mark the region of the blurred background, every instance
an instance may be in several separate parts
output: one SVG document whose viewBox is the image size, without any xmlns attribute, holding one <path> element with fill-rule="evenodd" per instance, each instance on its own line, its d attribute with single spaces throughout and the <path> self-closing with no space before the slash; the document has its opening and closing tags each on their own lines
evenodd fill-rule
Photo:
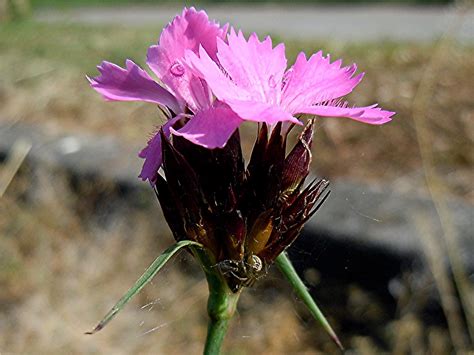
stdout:
<svg viewBox="0 0 474 355">
<path fill-rule="evenodd" d="M 332 195 L 290 249 L 291 258 L 350 354 L 467 354 L 473 351 L 474 323 L 473 153 L 474 125 L 474 13 L 472 2 L 423 0 L 351 1 L 198 1 L 0 0 L 0 354 L 200 354 L 206 331 L 206 283 L 196 263 L 184 253 L 172 261 L 103 331 L 91 337 L 83 334 L 92 328 L 153 260 L 173 240 L 151 188 L 137 179 L 141 161 L 135 156 L 160 120 L 156 107 L 148 104 L 106 102 L 88 86 L 85 76 L 98 74 L 95 68 L 103 59 L 122 65 L 127 57 L 144 66 L 146 49 L 157 41 L 162 28 L 186 5 L 206 9 L 211 17 L 243 29 L 245 33 L 271 34 L 275 42 L 285 41 L 290 63 L 301 50 L 308 55 L 321 49 L 346 65 L 355 62 L 367 75 L 348 100 L 361 106 L 377 102 L 386 109 L 398 112 L 392 122 L 379 128 L 341 119 L 318 119 L 313 152 L 313 172 L 332 181 Z M 274 269 L 268 276 L 243 295 L 223 349 L 228 354 L 303 354 L 338 353 L 336 348 Z M 244 148 L 250 151 L 255 134 L 255 126 L 243 126 Z"/>
</svg>

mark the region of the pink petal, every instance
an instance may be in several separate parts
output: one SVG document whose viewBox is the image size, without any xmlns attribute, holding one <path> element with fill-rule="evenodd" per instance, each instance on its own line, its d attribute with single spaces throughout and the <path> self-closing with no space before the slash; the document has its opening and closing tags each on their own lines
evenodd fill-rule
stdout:
<svg viewBox="0 0 474 355">
<path fill-rule="evenodd" d="M 139 157 L 145 159 L 141 172 L 139 176 L 143 181 L 148 180 L 153 184 L 156 180 L 159 169 L 162 163 L 162 157 L 161 136 L 160 131 L 162 128 L 166 137 L 170 137 L 170 129 L 172 125 L 182 118 L 182 115 L 179 115 L 167 121 L 155 134 L 148 142 L 146 147 L 139 152 Z"/>
<path fill-rule="evenodd" d="M 160 37 L 159 44 L 149 48 L 147 55 L 147 63 L 160 79 L 168 86 L 179 99 L 183 108 L 186 103 L 195 111 L 200 108 L 208 107 L 210 102 L 210 98 L 203 107 L 202 97 L 209 96 L 207 85 L 198 84 L 193 77 L 188 68 L 183 65 L 182 60 L 186 51 L 189 50 L 197 53 L 201 45 L 213 59 L 216 59 L 217 44 L 216 43 L 218 37 L 224 39 L 227 29 L 227 25 L 222 28 L 217 23 L 209 21 L 207 14 L 203 11 L 197 11 L 193 8 L 188 9 L 184 9 L 182 15 L 175 18 L 163 31 Z M 192 90 L 189 86 L 193 86 Z"/>
<path fill-rule="evenodd" d="M 245 120 L 260 122 L 264 122 L 268 124 L 274 124 L 281 121 L 285 121 L 294 123 L 301 125 L 302 123 L 291 114 L 283 110 L 278 106 L 260 102 L 237 100 L 227 100 L 226 102 L 232 109 L 238 115 Z"/>
<path fill-rule="evenodd" d="M 210 58 L 204 50 L 200 50 L 200 57 L 191 52 L 186 52 L 186 62 L 196 75 L 203 77 L 209 85 L 216 97 L 230 106 L 234 112 L 240 116 L 243 120 L 247 120 L 272 124 L 281 121 L 288 121 L 300 124 L 300 122 L 289 113 L 283 110 L 275 104 L 254 100 L 251 93 L 246 89 L 236 85 L 233 80 L 224 74 L 214 61 Z"/>
<path fill-rule="evenodd" d="M 323 57 L 321 50 L 308 60 L 303 52 L 299 54 L 295 63 L 287 72 L 285 76 L 285 83 L 283 92 L 282 105 L 289 111 L 293 113 L 297 113 L 299 108 L 313 105 L 322 102 L 344 96 L 351 92 L 359 83 L 363 79 L 363 74 L 354 76 L 357 68 L 355 64 L 350 66 L 341 68 L 341 59 L 330 64 L 330 56 Z"/>
<path fill-rule="evenodd" d="M 229 46 L 219 39 L 218 44 L 218 56 L 221 64 L 226 73 L 224 73 L 206 52 L 201 48 L 198 56 L 189 50 L 186 54 L 186 63 L 195 74 L 205 79 L 215 96 L 220 100 L 228 104 L 242 119 L 273 124 L 280 121 L 300 122 L 289 113 L 281 109 L 278 105 L 281 89 L 282 78 L 286 65 L 286 61 L 283 45 L 273 48 L 269 37 L 261 43 L 254 34 L 247 43 L 241 32 L 237 35 L 233 30 L 229 36 Z"/>
<path fill-rule="evenodd" d="M 171 61 L 167 58 L 161 59 L 166 56 L 166 50 L 159 46 L 153 46 L 149 48 L 147 56 L 147 63 L 151 68 L 155 67 L 149 62 L 152 60 L 164 68 L 160 73 L 157 73 L 158 77 L 165 83 L 178 99 L 182 111 L 187 105 L 194 113 L 200 109 L 207 108 L 212 104 L 210 92 L 206 82 L 194 75 L 186 65 L 180 60 Z"/>
<path fill-rule="evenodd" d="M 232 81 L 230 77 L 225 75 L 223 72 L 202 47 L 201 46 L 199 53 L 199 57 L 191 51 L 186 51 L 185 61 L 187 66 L 193 73 L 193 74 L 202 78 L 206 81 L 215 96 L 221 101 L 227 98 L 240 99 L 251 99 L 251 95 L 246 90 L 239 87 Z"/>
<path fill-rule="evenodd" d="M 142 69 L 130 60 L 126 60 L 126 70 L 112 63 L 104 61 L 97 67 L 101 75 L 94 78 L 88 78 L 92 87 L 104 97 L 109 100 L 120 101 L 144 101 L 158 104 L 166 106 L 175 112 L 179 112 L 178 105 L 176 98 L 165 89 L 157 83 Z"/>
<path fill-rule="evenodd" d="M 222 41 L 218 41 L 218 56 L 220 63 L 233 82 L 239 87 L 247 91 L 251 98 L 256 101 L 265 102 L 278 105 L 280 101 L 282 79 L 287 64 L 284 45 L 280 44 L 273 48 L 271 38 L 267 37 L 264 41 L 260 42 L 256 34 L 252 34 L 247 42 L 241 31 L 237 34 L 232 30 L 228 37 L 228 45 Z"/>
<path fill-rule="evenodd" d="M 169 56 L 175 59 L 183 57 L 186 50 L 191 50 L 196 53 L 201 45 L 213 59 L 216 59 L 217 46 L 216 41 L 217 38 L 225 39 L 227 30 L 227 26 L 221 27 L 216 21 L 210 21 L 205 11 L 197 11 L 194 7 L 184 9 L 181 16 L 176 16 L 173 20 L 163 31 L 160 37 L 159 44 L 167 52 Z"/>
<path fill-rule="evenodd" d="M 317 105 L 315 106 L 307 107 L 299 110 L 298 112 L 328 117 L 346 117 L 358 121 L 375 125 L 380 125 L 391 121 L 391 118 L 396 112 L 387 111 L 383 110 L 375 105 L 364 107 L 356 107 L 352 108 L 333 106 Z"/>
<path fill-rule="evenodd" d="M 184 127 L 177 131 L 171 128 L 171 132 L 175 135 L 181 136 L 198 145 L 211 149 L 224 147 L 228 140 L 243 121 L 240 117 L 239 117 L 226 106 L 218 106 L 201 111 L 192 118 Z"/>
</svg>

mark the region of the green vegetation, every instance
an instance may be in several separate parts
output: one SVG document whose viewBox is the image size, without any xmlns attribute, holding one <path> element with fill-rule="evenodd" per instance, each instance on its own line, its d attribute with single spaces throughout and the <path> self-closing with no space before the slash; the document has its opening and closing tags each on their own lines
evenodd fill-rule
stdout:
<svg viewBox="0 0 474 355">
<path fill-rule="evenodd" d="M 123 27 L 99 27 L 87 25 L 56 24 L 52 25 L 32 22 L 22 22 L 20 23 L 11 23 L 0 27 L 0 56 L 14 56 L 27 67 L 30 60 L 46 60 L 52 65 L 63 67 L 72 67 L 79 70 L 91 72 L 98 63 L 98 58 L 106 59 L 110 61 L 121 62 L 126 58 L 131 58 L 143 63 L 145 50 L 149 45 L 157 40 L 163 24 L 157 24 L 151 28 L 144 29 L 140 28 L 131 29 Z"/>
</svg>

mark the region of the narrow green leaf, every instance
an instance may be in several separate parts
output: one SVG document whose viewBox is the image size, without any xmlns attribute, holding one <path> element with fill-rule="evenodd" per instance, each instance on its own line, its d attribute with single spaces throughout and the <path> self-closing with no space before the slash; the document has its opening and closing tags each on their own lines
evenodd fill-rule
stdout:
<svg viewBox="0 0 474 355">
<path fill-rule="evenodd" d="M 276 259 L 277 266 L 290 283 L 298 296 L 305 304 L 313 316 L 322 326 L 327 332 L 333 340 L 339 347 L 342 351 L 344 349 L 340 341 L 334 331 L 310 294 L 308 290 L 294 268 L 286 252 L 282 252 Z"/>
<path fill-rule="evenodd" d="M 167 249 L 159 256 L 153 262 L 144 273 L 126 293 L 112 308 L 92 331 L 87 332 L 84 334 L 93 334 L 104 328 L 115 316 L 131 299 L 134 296 L 150 281 L 170 259 L 175 254 L 183 248 L 190 246 L 194 246 L 202 248 L 202 245 L 196 242 L 188 240 L 184 240 L 176 243 Z"/>
</svg>

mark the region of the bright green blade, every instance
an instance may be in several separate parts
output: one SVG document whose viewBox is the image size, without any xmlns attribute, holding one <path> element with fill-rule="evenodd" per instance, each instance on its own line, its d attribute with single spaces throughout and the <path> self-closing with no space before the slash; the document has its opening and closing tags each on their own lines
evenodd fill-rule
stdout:
<svg viewBox="0 0 474 355">
<path fill-rule="evenodd" d="M 313 316 L 323 327 L 342 351 L 344 349 L 340 341 L 334 331 L 310 294 L 308 290 L 294 268 L 290 260 L 285 252 L 282 252 L 276 259 L 277 266 L 290 283 L 298 296 L 305 304 Z"/>
<path fill-rule="evenodd" d="M 196 242 L 188 240 L 184 240 L 179 242 L 178 242 L 167 249 L 159 256 L 153 262 L 144 273 L 136 282 L 105 316 L 94 329 L 86 334 L 93 334 L 104 328 L 115 316 L 131 299 L 134 296 L 150 281 L 170 259 L 175 254 L 183 248 L 190 246 L 196 246 L 202 248 L 202 245 Z"/>
</svg>

